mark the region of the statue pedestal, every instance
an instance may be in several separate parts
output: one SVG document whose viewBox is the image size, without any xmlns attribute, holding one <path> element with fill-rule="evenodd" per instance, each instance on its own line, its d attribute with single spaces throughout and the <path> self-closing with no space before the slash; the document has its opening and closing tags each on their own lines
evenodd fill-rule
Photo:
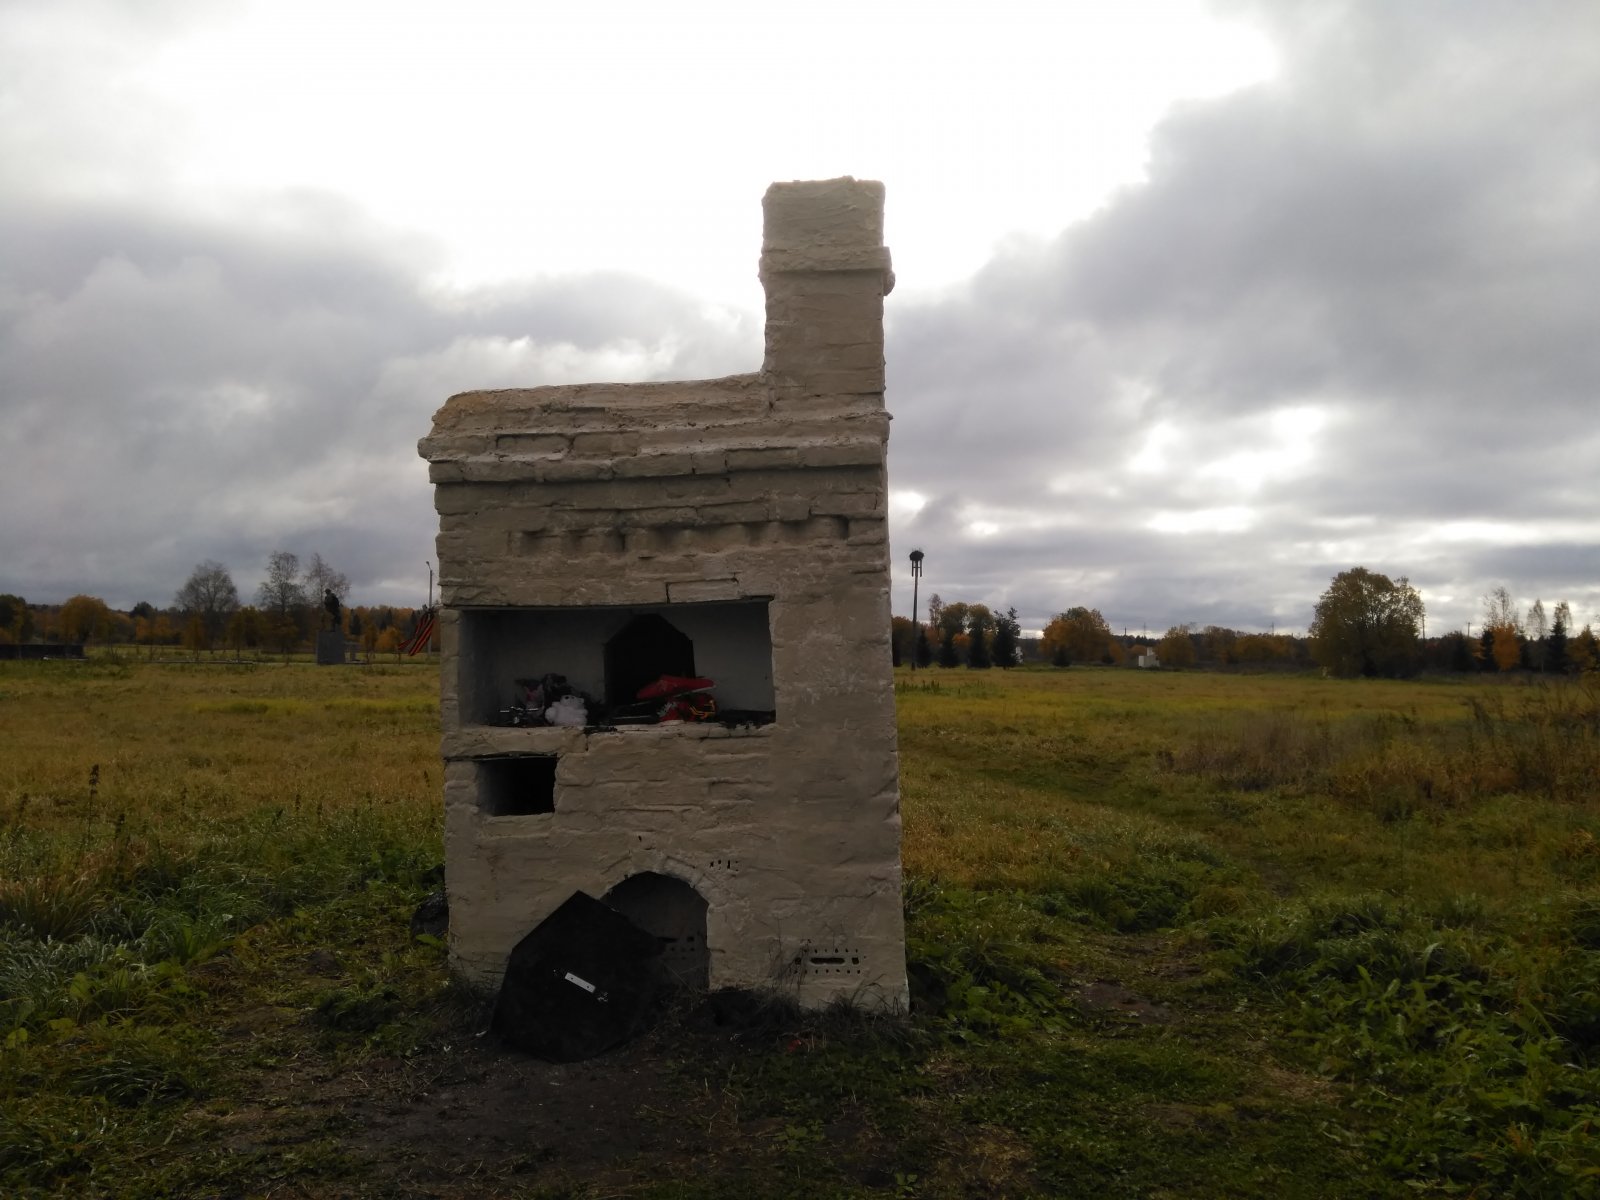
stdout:
<svg viewBox="0 0 1600 1200">
<path fill-rule="evenodd" d="M 318 665 L 337 665 L 343 663 L 345 656 L 345 637 L 342 631 L 337 630 L 319 631 L 316 641 L 316 660 Z"/>
</svg>

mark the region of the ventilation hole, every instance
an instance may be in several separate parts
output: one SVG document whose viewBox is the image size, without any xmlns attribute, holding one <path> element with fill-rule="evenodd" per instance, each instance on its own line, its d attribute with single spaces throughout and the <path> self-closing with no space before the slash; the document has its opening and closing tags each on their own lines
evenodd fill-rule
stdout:
<svg viewBox="0 0 1600 1200">
<path fill-rule="evenodd" d="M 480 807 L 487 814 L 493 816 L 527 816 L 553 812 L 557 758 L 553 755 L 533 755 L 529 756 L 509 756 L 479 760 L 477 768 Z"/>
</svg>

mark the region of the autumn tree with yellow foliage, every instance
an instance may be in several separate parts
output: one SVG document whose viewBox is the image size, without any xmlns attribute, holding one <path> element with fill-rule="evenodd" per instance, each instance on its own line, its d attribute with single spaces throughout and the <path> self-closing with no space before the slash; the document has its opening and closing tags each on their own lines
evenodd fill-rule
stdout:
<svg viewBox="0 0 1600 1200">
<path fill-rule="evenodd" d="M 397 664 L 401 659 L 401 654 L 403 647 L 403 642 L 399 629 L 392 625 L 382 630 L 375 641 L 375 649 L 384 653 L 394 652 Z"/>
<path fill-rule="evenodd" d="M 1041 638 L 1041 648 L 1048 661 L 1064 667 L 1074 662 L 1101 662 L 1107 658 L 1112 637 L 1110 629 L 1101 613 L 1096 609 L 1076 606 L 1058 614 L 1046 627 Z"/>
<path fill-rule="evenodd" d="M 1309 632 L 1314 659 L 1327 671 L 1342 676 L 1400 676 L 1413 674 L 1419 666 L 1419 640 L 1424 608 L 1420 595 L 1404 575 L 1396 581 L 1360 566 L 1336 574 L 1316 606 Z"/>
<path fill-rule="evenodd" d="M 1503 585 L 1491 590 L 1484 598 L 1484 624 L 1483 641 L 1489 657 L 1496 669 L 1503 672 L 1520 666 L 1522 655 L 1522 630 L 1516 610 L 1508 591 Z"/>
<path fill-rule="evenodd" d="M 64 642 L 105 641 L 109 639 L 113 626 L 111 613 L 105 602 L 97 597 L 80 594 L 72 597 L 63 604 L 57 616 L 57 626 Z"/>
<path fill-rule="evenodd" d="M 1194 665 L 1196 658 L 1196 651 L 1190 625 L 1185 624 L 1170 627 L 1157 645 L 1157 655 L 1162 667 L 1182 668 Z"/>
</svg>

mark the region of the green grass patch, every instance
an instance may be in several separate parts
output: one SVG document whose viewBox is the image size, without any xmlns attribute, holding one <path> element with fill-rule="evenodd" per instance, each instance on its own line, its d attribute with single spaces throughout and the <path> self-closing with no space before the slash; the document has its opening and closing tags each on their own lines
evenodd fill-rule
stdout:
<svg viewBox="0 0 1600 1200">
<path fill-rule="evenodd" d="M 19 1196 L 448 1195 L 747 1197 L 1600 1195 L 1600 720 L 1596 688 L 1579 682 L 1367 681 L 1102 670 L 901 672 L 898 679 L 911 1015 L 897 1020 L 769 1007 L 728 1016 L 692 1006 L 668 1013 L 637 1045 L 577 1070 L 535 1069 L 489 1045 L 481 1001 L 451 985 L 439 943 L 409 936 L 409 912 L 436 881 L 441 817 L 435 674 L 428 668 L 94 661 L 0 664 L 0 714 L 10 735 L 0 785 L 0 1193 Z"/>
</svg>

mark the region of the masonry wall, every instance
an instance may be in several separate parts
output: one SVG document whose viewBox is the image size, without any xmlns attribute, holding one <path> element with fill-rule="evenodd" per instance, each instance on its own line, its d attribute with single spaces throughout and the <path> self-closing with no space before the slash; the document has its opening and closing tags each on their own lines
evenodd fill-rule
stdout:
<svg viewBox="0 0 1600 1200">
<path fill-rule="evenodd" d="M 435 483 L 442 596 L 442 716 L 452 960 L 462 975 L 495 985 L 511 947 L 576 888 L 599 896 L 630 876 L 649 871 L 683 880 L 706 900 L 710 985 L 782 987 L 812 1005 L 844 993 L 872 1006 L 906 1003 L 900 886 L 898 785 L 889 635 L 882 301 L 893 281 L 882 239 L 882 185 L 848 179 L 772 186 L 768 193 L 761 275 L 767 294 L 767 353 L 761 372 L 712 381 L 639 385 L 598 384 L 465 393 L 447 402 L 420 447 Z M 499 676 L 558 661 L 594 671 L 595 645 L 570 646 L 573 636 L 636 611 L 660 612 L 708 647 L 716 636 L 731 693 L 772 698 L 773 724 L 728 729 L 718 725 L 643 726 L 604 731 L 496 727 L 485 722 Z M 553 812 L 490 816 L 482 803 L 485 762 L 516 755 L 556 755 Z"/>
</svg>

